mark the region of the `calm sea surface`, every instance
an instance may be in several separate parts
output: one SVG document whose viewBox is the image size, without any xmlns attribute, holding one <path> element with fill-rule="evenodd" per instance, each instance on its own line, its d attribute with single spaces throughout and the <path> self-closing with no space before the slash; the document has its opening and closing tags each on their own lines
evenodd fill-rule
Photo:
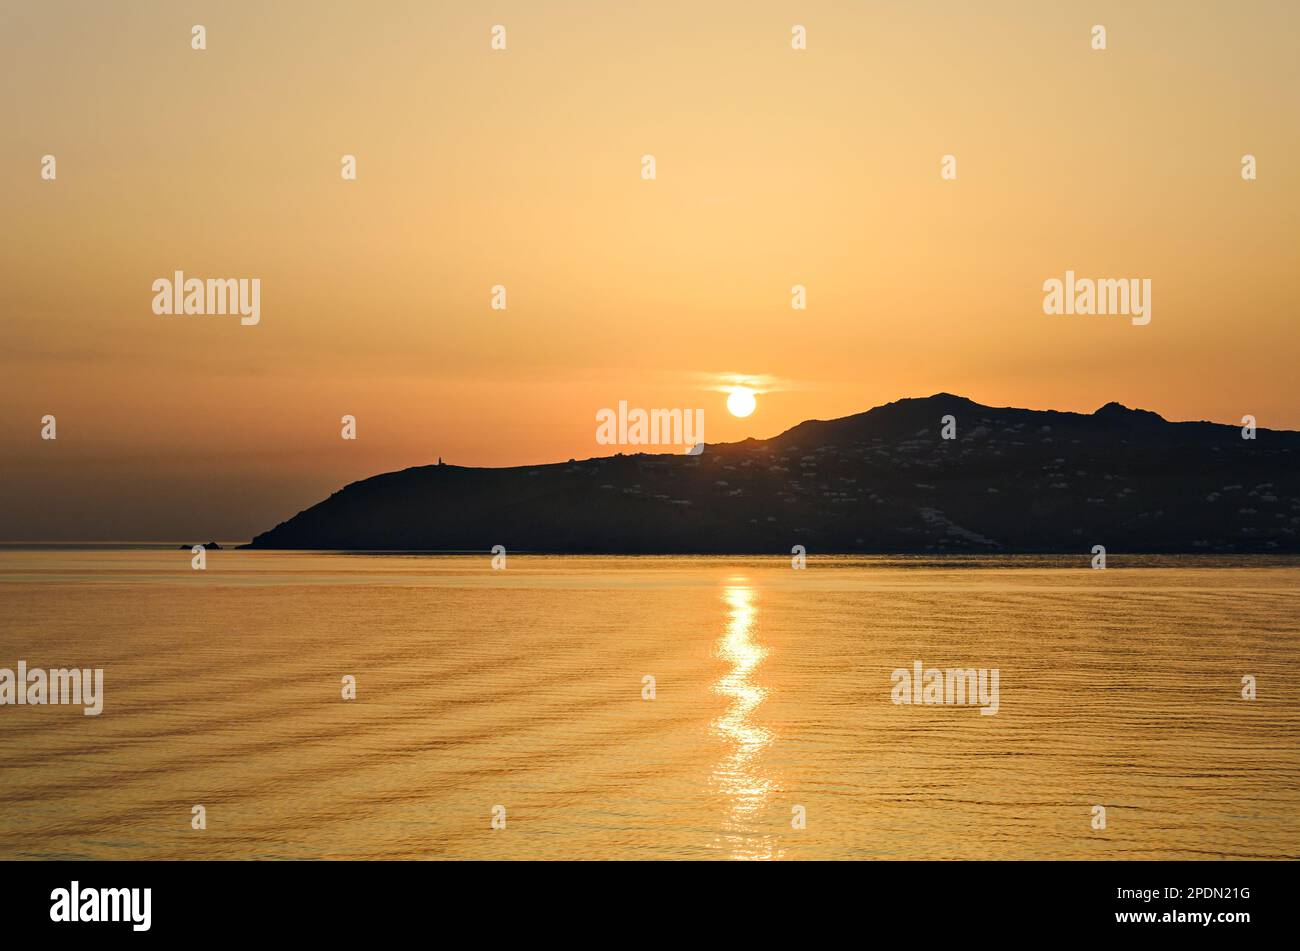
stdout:
<svg viewBox="0 0 1300 951">
<path fill-rule="evenodd" d="M 1080 559 L 811 558 L 805 571 L 791 570 L 789 559 L 510 557 L 505 571 L 492 571 L 489 556 L 358 555 L 213 551 L 206 572 L 192 571 L 187 550 L 0 550 L 0 667 L 104 667 L 104 713 L 87 718 L 77 706 L 0 706 L 0 858 L 1272 858 L 1300 858 L 1300 560 L 1122 559 L 1097 572 Z M 923 665 L 999 669 L 999 713 L 958 705 L 894 705 L 890 672 Z M 1257 677 L 1258 700 L 1241 699 L 1243 675 Z M 206 807 L 207 830 L 190 829 L 193 805 Z M 356 700 L 340 698 L 344 675 L 356 677 Z M 1106 806 L 1106 828 L 1092 829 L 1093 805 Z M 791 828 L 794 806 L 806 809 L 806 829 Z M 491 828 L 495 805 L 505 807 L 506 828 Z M 642 700 L 644 677 L 654 677 L 655 699 Z"/>
</svg>

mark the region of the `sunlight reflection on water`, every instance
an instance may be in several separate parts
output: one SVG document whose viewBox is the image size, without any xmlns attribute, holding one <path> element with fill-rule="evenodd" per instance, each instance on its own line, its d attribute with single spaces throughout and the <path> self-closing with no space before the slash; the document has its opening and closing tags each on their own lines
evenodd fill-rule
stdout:
<svg viewBox="0 0 1300 951">
<path fill-rule="evenodd" d="M 761 773 L 757 762 L 759 755 L 772 740 L 771 731 L 756 724 L 750 717 L 766 696 L 766 691 L 751 678 L 769 651 L 753 639 L 756 615 L 755 592 L 745 578 L 733 578 L 723 590 L 723 598 L 729 610 L 725 629 L 717 644 L 715 654 L 731 666 L 714 685 L 714 691 L 732 699 L 725 713 L 713 722 L 712 728 L 725 744 L 726 752 L 715 768 L 713 778 L 728 808 L 719 845 L 730 850 L 735 858 L 771 858 L 780 856 L 770 837 L 755 833 L 754 821 L 773 789 L 773 783 Z"/>
</svg>

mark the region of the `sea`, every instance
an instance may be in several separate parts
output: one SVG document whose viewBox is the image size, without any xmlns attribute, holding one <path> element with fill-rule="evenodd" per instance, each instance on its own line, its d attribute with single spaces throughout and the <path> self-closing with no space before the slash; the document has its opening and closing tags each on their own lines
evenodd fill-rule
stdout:
<svg viewBox="0 0 1300 951">
<path fill-rule="evenodd" d="M 99 715 L 76 703 L 16 704 L 17 683 L 0 711 L 0 859 L 1300 859 L 1300 558 L 1110 555 L 1105 570 L 1091 567 L 1092 555 L 996 557 L 817 556 L 705 557 L 616 557 L 209 550 L 200 571 L 188 547 L 107 545 L 0 546 L 0 668 L 103 670 Z M 996 670 L 996 698 L 940 686 L 969 672 L 988 687 Z"/>
</svg>

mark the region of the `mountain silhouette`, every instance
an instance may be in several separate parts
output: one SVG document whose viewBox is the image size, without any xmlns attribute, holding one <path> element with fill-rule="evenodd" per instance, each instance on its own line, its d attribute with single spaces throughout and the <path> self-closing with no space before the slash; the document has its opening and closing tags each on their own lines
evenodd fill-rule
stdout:
<svg viewBox="0 0 1300 951">
<path fill-rule="evenodd" d="M 1094 544 L 1129 552 L 1300 552 L 1300 432 L 1258 429 L 1255 439 L 1244 439 L 1240 427 L 1206 422 L 1168 422 L 1155 413 L 1110 402 L 1091 414 L 990 407 L 944 392 L 930 397 L 899 400 L 847 418 L 805 421 L 771 439 L 708 445 L 701 455 L 637 453 L 535 466 L 489 469 L 430 464 L 356 482 L 254 539 L 248 547 L 265 549 L 438 550 L 487 551 L 498 543 L 508 550 L 565 553 L 787 553 L 798 543 L 811 552 L 1088 552 Z M 945 416 L 955 420 L 955 439 L 941 438 Z"/>
</svg>

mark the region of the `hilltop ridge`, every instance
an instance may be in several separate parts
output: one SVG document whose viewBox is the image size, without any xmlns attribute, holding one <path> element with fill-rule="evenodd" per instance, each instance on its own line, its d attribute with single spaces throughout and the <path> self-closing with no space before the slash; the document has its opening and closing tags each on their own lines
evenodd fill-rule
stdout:
<svg viewBox="0 0 1300 951">
<path fill-rule="evenodd" d="M 498 543 L 511 551 L 591 553 L 787 553 L 795 543 L 817 552 L 1086 552 L 1096 543 L 1114 550 L 1153 552 L 1300 552 L 1300 433 L 1260 429 L 1253 440 L 1242 439 L 1240 427 L 1206 422 L 1169 422 L 1156 413 L 1110 401 L 1091 414 L 984 406 L 961 396 L 941 394 L 903 399 L 835 420 L 807 420 L 769 439 L 708 445 L 702 455 L 636 453 L 533 466 L 487 469 L 434 464 L 381 474 L 349 485 L 251 541 L 252 548 L 378 550 L 487 550 Z M 942 418 L 955 419 L 955 439 L 942 439 Z"/>
</svg>

